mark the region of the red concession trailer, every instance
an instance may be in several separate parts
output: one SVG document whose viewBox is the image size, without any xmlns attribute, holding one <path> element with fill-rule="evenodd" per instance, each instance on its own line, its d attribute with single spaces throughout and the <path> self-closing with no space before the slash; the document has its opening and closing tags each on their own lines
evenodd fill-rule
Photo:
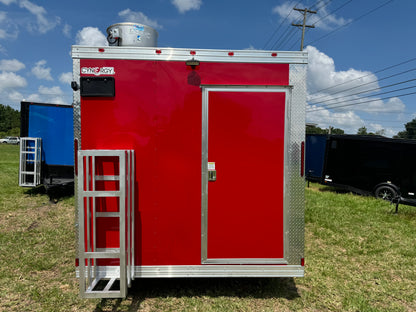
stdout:
<svg viewBox="0 0 416 312">
<path fill-rule="evenodd" d="M 74 132 L 76 156 L 77 233 L 78 237 L 77 274 L 80 279 L 80 291 L 82 297 L 125 297 L 132 280 L 140 278 L 175 277 L 301 277 L 304 273 L 304 146 L 307 53 L 246 50 L 236 51 L 118 46 L 99 47 L 73 46 Z"/>
</svg>

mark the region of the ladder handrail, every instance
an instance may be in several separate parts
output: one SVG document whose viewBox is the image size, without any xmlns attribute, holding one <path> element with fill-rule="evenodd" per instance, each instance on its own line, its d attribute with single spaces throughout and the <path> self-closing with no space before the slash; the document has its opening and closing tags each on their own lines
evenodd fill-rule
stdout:
<svg viewBox="0 0 416 312">
<path fill-rule="evenodd" d="M 41 160 L 42 150 L 42 139 L 33 137 L 22 137 L 20 140 L 19 168 L 19 186 L 27 186 L 34 187 L 41 184 Z"/>
<path fill-rule="evenodd" d="M 79 235 L 78 248 L 80 287 L 81 296 L 85 298 L 106 298 L 125 297 L 127 293 L 127 287 L 131 286 L 134 270 L 132 266 L 134 255 L 132 244 L 132 240 L 134 236 L 134 214 L 133 210 L 134 196 L 134 151 L 128 150 L 78 150 L 78 157 L 78 221 Z M 119 236 L 119 248 L 97 248 L 96 232 L 96 218 L 104 217 L 118 218 Z M 115 280 L 113 276 L 105 276 L 105 272 L 101 277 L 97 259 L 119 259 L 119 274 L 117 278 L 120 282 L 120 289 L 116 291 L 111 289 Z M 108 212 L 96 211 L 96 198 L 119 197 L 119 212 Z M 118 167 L 114 174 L 106 175 L 100 169 L 100 174 L 96 174 L 97 159 L 101 157 L 111 157 L 117 159 Z M 118 181 L 118 189 L 112 191 L 97 189 L 96 181 Z M 107 279 L 109 283 L 101 290 L 94 290 L 95 286 L 103 279 Z"/>
</svg>

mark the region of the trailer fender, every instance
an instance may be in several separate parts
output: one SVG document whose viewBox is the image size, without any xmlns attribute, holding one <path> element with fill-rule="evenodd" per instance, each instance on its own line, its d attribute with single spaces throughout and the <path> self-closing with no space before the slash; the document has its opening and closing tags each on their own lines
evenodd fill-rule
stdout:
<svg viewBox="0 0 416 312">
<path fill-rule="evenodd" d="M 398 197 L 400 197 L 400 188 L 393 184 L 388 182 L 384 182 L 379 184 L 375 186 L 374 191 L 374 193 L 375 197 L 390 201 L 392 201 Z"/>
</svg>

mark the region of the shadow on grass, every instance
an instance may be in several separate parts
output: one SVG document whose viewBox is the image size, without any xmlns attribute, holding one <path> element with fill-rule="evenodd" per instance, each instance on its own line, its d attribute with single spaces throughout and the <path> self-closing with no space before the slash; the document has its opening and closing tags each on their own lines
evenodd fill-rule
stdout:
<svg viewBox="0 0 416 312">
<path fill-rule="evenodd" d="M 346 194 L 351 193 L 356 194 L 350 190 L 348 190 L 340 188 L 329 186 L 320 186 L 319 188 L 318 186 L 318 191 L 323 192 L 329 192 L 339 194 Z"/>
<path fill-rule="evenodd" d="M 75 183 L 71 182 L 69 183 L 57 185 L 54 185 L 47 188 L 43 185 L 27 189 L 24 193 L 31 196 L 38 195 L 44 195 L 44 194 L 48 195 L 50 201 L 56 203 L 61 200 L 66 198 L 71 197 L 74 195 L 74 184 Z"/>
<path fill-rule="evenodd" d="M 127 311 L 137 311 L 140 307 L 141 303 L 147 298 L 178 298 L 191 297 L 199 298 L 205 296 L 213 298 L 222 297 L 251 298 L 267 299 L 270 298 L 284 298 L 290 300 L 300 297 L 295 283 L 294 278 L 176 278 L 172 279 L 163 278 L 159 279 L 136 279 L 129 291 L 127 299 L 132 301 Z M 94 311 L 96 312 L 107 311 L 117 311 L 122 301 L 121 299 L 102 299 Z"/>
</svg>

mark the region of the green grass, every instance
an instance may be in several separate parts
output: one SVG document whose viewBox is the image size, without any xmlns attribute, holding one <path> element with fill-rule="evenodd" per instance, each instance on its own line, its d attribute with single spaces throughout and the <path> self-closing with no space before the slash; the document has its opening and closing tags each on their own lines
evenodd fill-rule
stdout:
<svg viewBox="0 0 416 312">
<path fill-rule="evenodd" d="M 66 198 L 55 204 L 51 203 L 46 195 L 18 187 L 18 146 L 0 145 L 0 311 L 416 311 L 416 269 L 414 263 L 416 255 L 416 207 L 400 205 L 398 215 L 394 214 L 394 207 L 385 202 L 371 198 L 336 192 L 332 189 L 314 184 L 306 190 L 305 241 L 306 274 L 304 278 L 228 279 L 155 279 L 135 280 L 126 300 L 81 300 L 78 295 L 78 283 L 74 272 L 75 242 L 73 198 Z"/>
</svg>

